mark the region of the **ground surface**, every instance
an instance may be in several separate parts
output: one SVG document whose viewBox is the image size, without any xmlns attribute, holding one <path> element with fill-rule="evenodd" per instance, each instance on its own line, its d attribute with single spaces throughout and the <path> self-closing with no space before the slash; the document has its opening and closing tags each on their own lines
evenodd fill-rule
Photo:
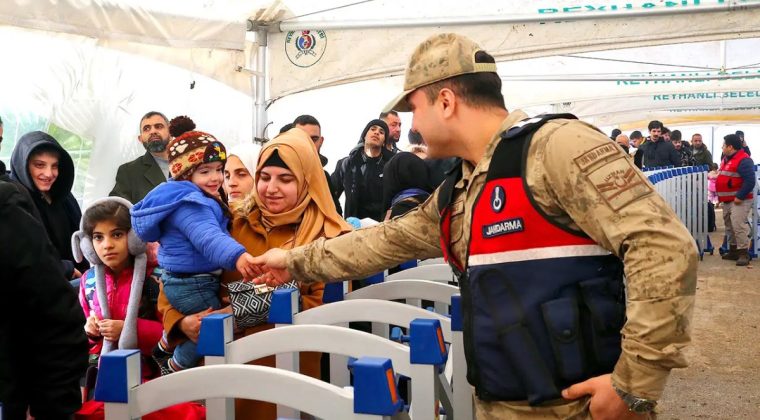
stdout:
<svg viewBox="0 0 760 420">
<path fill-rule="evenodd" d="M 706 254 L 699 267 L 697 294 L 692 330 L 693 344 L 687 351 L 690 367 L 673 371 L 658 411 L 660 419 L 689 419 L 698 418 L 721 419 L 760 419 L 760 262 L 756 259 L 752 261 L 750 267 L 737 267 L 732 263 L 721 260 L 718 250 L 723 237 L 722 213 L 717 210 L 718 230 L 710 235 L 716 248 L 713 256 Z"/>
</svg>

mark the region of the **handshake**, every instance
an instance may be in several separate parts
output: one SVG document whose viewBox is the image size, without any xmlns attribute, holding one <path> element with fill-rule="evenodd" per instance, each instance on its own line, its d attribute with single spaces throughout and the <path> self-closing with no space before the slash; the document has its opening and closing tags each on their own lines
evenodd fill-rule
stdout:
<svg viewBox="0 0 760 420">
<path fill-rule="evenodd" d="M 255 258 L 250 254 L 246 252 L 239 257 L 236 263 L 236 269 L 243 275 L 243 281 L 252 281 L 256 284 L 265 284 L 271 287 L 276 287 L 290 281 L 292 277 L 287 268 L 286 259 L 287 251 L 278 248 L 274 248 Z"/>
</svg>

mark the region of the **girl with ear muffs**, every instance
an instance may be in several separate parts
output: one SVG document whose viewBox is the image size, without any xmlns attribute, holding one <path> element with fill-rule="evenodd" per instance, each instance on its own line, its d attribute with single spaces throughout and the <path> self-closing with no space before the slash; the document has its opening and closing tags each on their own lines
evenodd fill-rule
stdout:
<svg viewBox="0 0 760 420">
<path fill-rule="evenodd" d="M 84 328 L 89 340 L 91 365 L 95 366 L 99 355 L 117 349 L 139 349 L 145 362 L 142 371 L 145 379 L 158 376 L 160 372 L 150 364 L 152 350 L 161 338 L 162 326 L 158 319 L 156 307 L 147 296 L 155 261 L 148 261 L 145 251 L 145 244 L 132 232 L 130 214 L 131 203 L 119 197 L 110 197 L 95 201 L 85 211 L 80 224 L 80 229 L 72 236 L 72 246 L 75 258 L 80 262 L 84 256 L 93 266 L 83 274 L 80 284 L 79 299 L 87 320 Z"/>
</svg>

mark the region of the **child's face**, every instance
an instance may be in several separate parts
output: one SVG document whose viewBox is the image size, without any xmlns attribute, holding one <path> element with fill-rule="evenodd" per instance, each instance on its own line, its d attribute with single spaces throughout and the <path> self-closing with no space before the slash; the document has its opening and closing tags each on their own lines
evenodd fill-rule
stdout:
<svg viewBox="0 0 760 420">
<path fill-rule="evenodd" d="M 98 256 L 103 263 L 114 271 L 120 271 L 127 266 L 129 259 L 129 255 L 127 241 L 127 232 L 123 229 L 118 227 L 112 220 L 98 222 L 93 229 L 92 242 Z"/>
<path fill-rule="evenodd" d="M 190 181 L 196 185 L 208 194 L 215 197 L 219 197 L 219 189 L 222 185 L 224 180 L 223 171 L 223 163 L 219 162 L 213 162 L 211 163 L 205 163 L 198 166 L 191 176 Z"/>
</svg>

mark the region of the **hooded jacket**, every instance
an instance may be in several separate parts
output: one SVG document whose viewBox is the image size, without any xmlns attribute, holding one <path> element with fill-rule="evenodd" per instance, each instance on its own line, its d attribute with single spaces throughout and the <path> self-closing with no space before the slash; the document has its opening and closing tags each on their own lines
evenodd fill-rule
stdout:
<svg viewBox="0 0 760 420">
<path fill-rule="evenodd" d="M 381 222 L 384 218 L 383 199 L 383 170 L 386 163 L 395 155 L 385 147 L 381 147 L 381 155 L 377 158 L 369 158 L 364 152 L 364 138 L 371 127 L 376 125 L 382 127 L 385 131 L 385 138 L 383 144 L 387 144 L 389 133 L 387 124 L 378 118 L 369 122 L 363 130 L 358 143 L 347 156 L 337 163 L 335 172 L 331 176 L 332 185 L 335 189 L 335 196 L 339 197 L 344 191 L 346 195 L 343 217 L 356 217 L 360 219 L 368 217 Z"/>
<path fill-rule="evenodd" d="M 11 178 L 24 186 L 29 192 L 40 214 L 41 219 L 45 227 L 48 237 L 60 255 L 65 275 L 71 279 L 74 267 L 83 272 L 89 267 L 88 262 L 76 263 L 73 258 L 70 239 L 72 234 L 78 230 L 81 217 L 81 211 L 78 203 L 71 192 L 75 176 L 74 164 L 69 154 L 52 136 L 40 131 L 35 131 L 23 135 L 18 141 L 12 153 L 11 160 Z M 52 148 L 57 152 L 59 157 L 58 168 L 58 175 L 49 192 L 51 200 L 49 204 L 35 185 L 28 169 L 29 161 L 32 154 L 42 146 Z"/>
<path fill-rule="evenodd" d="M 132 226 L 137 235 L 145 242 L 160 242 L 158 254 L 159 265 L 170 272 L 181 274 L 195 274 L 211 272 L 221 268 L 234 271 L 237 259 L 245 252 L 245 248 L 230 237 L 227 227 L 229 220 L 225 215 L 218 201 L 204 194 L 199 187 L 189 181 L 178 181 L 170 180 L 154 188 L 144 199 L 136 204 L 131 211 Z"/>
<path fill-rule="evenodd" d="M 82 397 L 79 387 L 79 379 L 85 372 L 87 365 L 87 342 L 83 327 L 85 319 L 77 302 L 75 293 L 58 264 L 58 256 L 46 235 L 44 226 L 35 214 L 35 206 L 17 186 L 0 180 L 0 239 L 5 246 L 0 248 L 0 370 L 0 408 L 4 419 L 25 419 L 28 407 L 31 415 L 39 419 L 65 419 L 79 409 Z"/>
</svg>

